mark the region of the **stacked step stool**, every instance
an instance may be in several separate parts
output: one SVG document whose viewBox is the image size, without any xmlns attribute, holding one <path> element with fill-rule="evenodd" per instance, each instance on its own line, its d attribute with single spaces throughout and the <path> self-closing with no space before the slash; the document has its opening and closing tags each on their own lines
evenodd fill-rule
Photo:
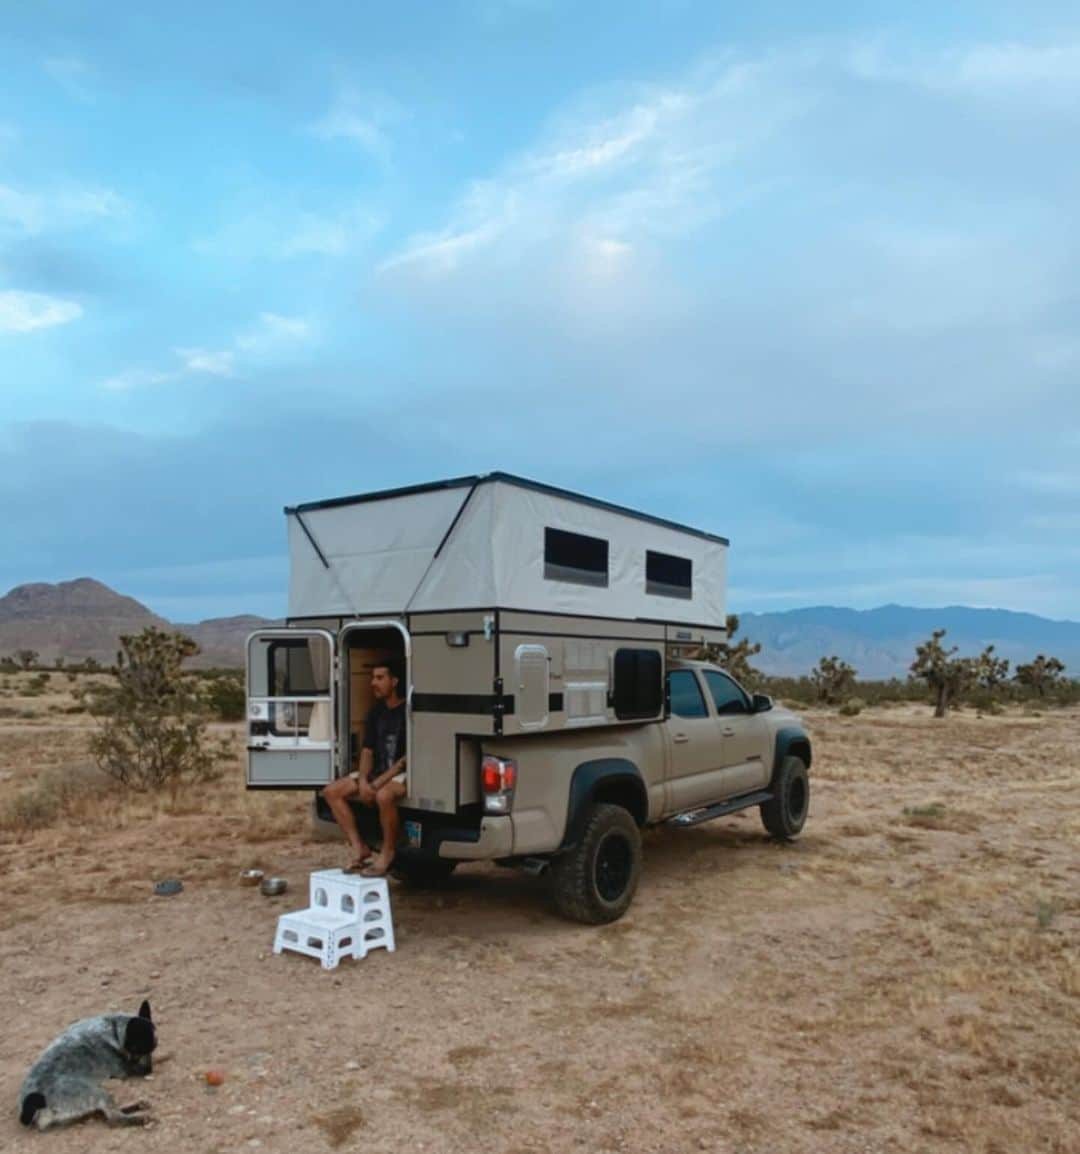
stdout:
<svg viewBox="0 0 1080 1154">
<path fill-rule="evenodd" d="M 276 955 L 286 949 L 321 959 L 323 969 L 334 969 L 342 955 L 362 959 L 372 949 L 383 947 L 392 952 L 395 948 L 388 886 L 386 878 L 368 878 L 335 869 L 314 872 L 310 875 L 309 908 L 279 916 L 273 951 Z"/>
</svg>

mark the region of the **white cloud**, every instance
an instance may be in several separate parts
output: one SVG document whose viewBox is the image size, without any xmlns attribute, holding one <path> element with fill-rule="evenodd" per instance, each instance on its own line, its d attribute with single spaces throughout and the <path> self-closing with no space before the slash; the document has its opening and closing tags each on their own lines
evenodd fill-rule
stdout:
<svg viewBox="0 0 1080 1154">
<path fill-rule="evenodd" d="M 96 97 L 93 88 L 94 70 L 86 60 L 76 55 L 48 57 L 42 65 L 46 73 L 73 98 L 84 103 L 92 102 Z"/>
<path fill-rule="evenodd" d="M 101 382 L 101 387 L 106 390 L 116 392 L 132 391 L 168 382 L 176 378 L 178 374 L 142 368 L 128 370 L 112 376 Z"/>
<path fill-rule="evenodd" d="M 181 359 L 186 370 L 193 373 L 204 374 L 228 378 L 234 375 L 234 353 L 230 350 L 214 350 L 196 347 L 174 348 L 175 354 Z"/>
<path fill-rule="evenodd" d="M 702 67 L 679 84 L 637 89 L 621 107 L 597 112 L 589 107 L 559 120 L 541 140 L 488 177 L 474 182 L 450 212 L 444 228 L 416 234 L 380 264 L 380 273 L 407 269 L 425 280 L 455 272 L 471 257 L 493 247 L 548 249 L 552 241 L 585 231 L 627 245 L 639 237 L 681 235 L 744 201 L 755 187 L 737 161 L 812 107 L 812 96 L 798 87 L 798 79 L 815 61 L 807 52 L 753 61 L 730 58 Z"/>
<path fill-rule="evenodd" d="M 15 333 L 24 333 L 66 324 L 79 319 L 83 314 L 83 307 L 76 302 L 39 293 L 14 290 L 0 291 L 0 332 Z"/>
<path fill-rule="evenodd" d="M 1074 101 L 1080 93 L 1080 41 L 1070 40 L 1054 43 L 1008 42 L 975 44 L 934 53 L 906 51 L 900 44 L 879 38 L 855 43 L 848 53 L 848 66 L 855 76 L 868 81 L 912 85 L 938 92 L 981 97 L 1014 99 L 1018 96 L 1058 105 Z"/>
<path fill-rule="evenodd" d="M 323 140 L 343 140 L 357 146 L 374 157 L 384 161 L 388 158 L 391 141 L 386 130 L 389 125 L 403 118 L 403 111 L 395 102 L 381 94 L 363 94 L 346 85 L 339 92 L 333 104 L 326 114 L 308 126 L 309 133 Z"/>
<path fill-rule="evenodd" d="M 278 236 L 287 233 L 286 239 L 278 245 L 277 254 L 285 258 L 309 256 L 340 256 L 355 250 L 375 235 L 383 224 L 380 216 L 364 206 L 356 205 L 341 210 L 324 214 L 303 213 L 295 224 L 287 225 L 277 231 Z"/>
<path fill-rule="evenodd" d="M 22 234 L 35 235 L 81 227 L 94 223 L 123 220 L 131 215 L 131 203 L 114 189 L 91 185 L 74 185 L 39 191 L 29 191 L 0 183 L 0 226 L 6 224 Z"/>
<path fill-rule="evenodd" d="M 37 232 L 41 226 L 43 214 L 43 208 L 38 198 L 7 185 L 0 184 L 0 223 L 6 222 L 23 232 L 32 233 Z"/>
<path fill-rule="evenodd" d="M 289 316 L 265 311 L 259 317 L 255 325 L 236 337 L 234 347 L 239 351 L 256 355 L 263 355 L 279 349 L 283 346 L 309 340 L 314 335 L 311 323 L 303 317 Z"/>
<path fill-rule="evenodd" d="M 229 347 L 216 349 L 188 346 L 174 348 L 173 353 L 182 363 L 182 369 L 161 370 L 143 367 L 122 371 L 101 382 L 101 388 L 115 392 L 138 390 L 176 380 L 187 374 L 205 375 L 223 378 L 233 378 L 244 363 L 277 357 L 288 348 L 307 343 L 314 339 L 316 329 L 307 318 L 263 311 L 252 325 L 235 337 Z"/>
</svg>

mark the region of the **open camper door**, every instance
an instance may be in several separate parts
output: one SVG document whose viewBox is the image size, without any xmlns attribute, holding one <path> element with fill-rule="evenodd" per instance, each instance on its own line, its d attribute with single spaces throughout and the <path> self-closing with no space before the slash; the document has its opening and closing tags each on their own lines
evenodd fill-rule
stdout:
<svg viewBox="0 0 1080 1154">
<path fill-rule="evenodd" d="M 274 629 L 254 632 L 247 642 L 247 788 L 320 788 L 334 779 L 337 662 L 333 635 L 321 629 Z"/>
</svg>

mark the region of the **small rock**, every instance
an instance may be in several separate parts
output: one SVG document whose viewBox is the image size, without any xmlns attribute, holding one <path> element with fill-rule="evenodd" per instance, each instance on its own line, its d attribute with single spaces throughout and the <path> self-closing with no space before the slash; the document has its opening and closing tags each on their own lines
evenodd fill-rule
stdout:
<svg viewBox="0 0 1080 1154">
<path fill-rule="evenodd" d="M 345 1065 L 345 1069 L 351 1071 L 355 1070 L 359 1070 L 361 1066 L 359 1062 L 354 1060 L 350 1060 Z"/>
</svg>

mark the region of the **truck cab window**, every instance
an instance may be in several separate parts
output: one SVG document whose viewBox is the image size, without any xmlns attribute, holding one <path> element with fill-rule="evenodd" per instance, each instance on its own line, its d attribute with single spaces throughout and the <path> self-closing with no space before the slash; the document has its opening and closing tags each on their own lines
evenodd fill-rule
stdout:
<svg viewBox="0 0 1080 1154">
<path fill-rule="evenodd" d="M 728 676 L 718 671 L 705 670 L 704 676 L 712 696 L 717 713 L 721 715 L 744 714 L 752 712 L 751 705 L 742 689 Z"/>
<path fill-rule="evenodd" d="M 672 713 L 677 716 L 686 718 L 707 717 L 706 704 L 696 677 L 691 670 L 675 670 L 668 675 L 668 681 Z"/>
</svg>

